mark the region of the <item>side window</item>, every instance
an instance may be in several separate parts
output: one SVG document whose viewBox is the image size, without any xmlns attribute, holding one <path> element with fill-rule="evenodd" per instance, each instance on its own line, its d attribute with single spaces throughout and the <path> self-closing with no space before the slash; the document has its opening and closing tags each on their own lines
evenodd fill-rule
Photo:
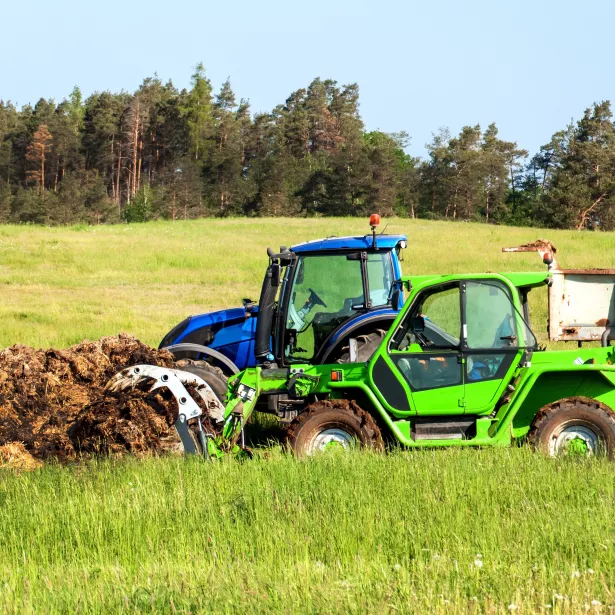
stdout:
<svg viewBox="0 0 615 615">
<path fill-rule="evenodd" d="M 455 287 L 429 296 L 422 305 L 421 315 L 425 322 L 424 337 L 434 345 L 441 346 L 458 346 L 461 329 L 461 316 L 459 287 Z"/>
<path fill-rule="evenodd" d="M 410 385 L 413 391 L 417 391 L 458 385 L 462 383 L 462 373 L 458 359 L 458 355 L 449 353 L 434 354 L 428 353 L 423 356 L 417 353 L 409 355 L 399 355 L 394 359 L 399 369 Z"/>
<path fill-rule="evenodd" d="M 469 349 L 514 348 L 519 347 L 519 341 L 516 322 L 516 311 L 509 295 L 505 288 L 493 281 L 477 282 L 471 281 L 466 283 L 466 302 L 467 344 Z"/>
<path fill-rule="evenodd" d="M 471 353 L 466 356 L 466 379 L 468 383 L 497 378 L 503 378 L 507 370 L 511 363 L 514 354 L 508 353 Z"/>
<path fill-rule="evenodd" d="M 393 281 L 393 274 L 391 260 L 391 252 L 368 253 L 367 267 L 369 290 L 369 296 L 372 307 L 384 306 L 388 303 L 390 291 Z"/>
<path fill-rule="evenodd" d="M 405 351 L 412 344 L 420 344 L 423 350 L 458 348 L 460 341 L 461 325 L 460 288 L 456 285 L 449 285 L 419 296 L 394 336 L 390 346 L 392 350 Z"/>
</svg>

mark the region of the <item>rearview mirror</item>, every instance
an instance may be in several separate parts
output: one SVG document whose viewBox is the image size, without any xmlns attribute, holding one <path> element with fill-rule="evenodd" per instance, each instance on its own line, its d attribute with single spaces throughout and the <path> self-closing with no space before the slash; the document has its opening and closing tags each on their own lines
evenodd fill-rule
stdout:
<svg viewBox="0 0 615 615">
<path fill-rule="evenodd" d="M 360 261 L 362 257 L 362 253 L 361 252 L 357 252 L 355 253 L 350 253 L 346 255 L 346 259 L 352 261 Z"/>
<path fill-rule="evenodd" d="M 393 293 L 391 299 L 391 306 L 394 311 L 398 311 L 400 306 L 401 295 L 401 291 L 400 289 L 396 289 Z"/>
<path fill-rule="evenodd" d="M 271 280 L 272 278 L 271 284 L 273 287 L 277 287 L 280 285 L 281 275 L 281 268 L 279 264 L 273 263 L 271 266 Z"/>
</svg>

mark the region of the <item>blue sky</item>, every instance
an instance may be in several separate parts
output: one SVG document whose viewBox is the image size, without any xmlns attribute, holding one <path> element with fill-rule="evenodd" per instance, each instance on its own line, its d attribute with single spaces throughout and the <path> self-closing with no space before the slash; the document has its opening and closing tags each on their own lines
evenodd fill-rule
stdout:
<svg viewBox="0 0 615 615">
<path fill-rule="evenodd" d="M 513 140 L 532 153 L 594 101 L 615 98 L 612 39 L 615 2 L 605 0 L 580 2 L 544 0 L 504 2 L 479 0 L 415 2 L 411 1 L 315 0 L 308 2 L 283 2 L 279 0 L 220 2 L 177 0 L 170 2 L 131 0 L 98 2 L 35 0 L 25 4 L 3 0 L 0 5 L 0 98 L 22 104 L 36 102 L 41 96 L 61 100 L 78 84 L 86 96 L 97 90 L 135 90 L 144 78 L 157 72 L 162 80 L 170 79 L 179 87 L 188 87 L 195 65 L 201 60 L 216 89 L 229 75 L 237 97 L 249 98 L 254 111 L 267 111 L 318 76 L 337 80 L 340 84 L 358 82 L 361 92 L 361 113 L 367 128 L 390 132 L 405 130 L 411 135 L 410 154 L 422 156 L 433 132 L 446 125 L 455 134 L 464 125 L 497 123 L 502 139 Z"/>
</svg>

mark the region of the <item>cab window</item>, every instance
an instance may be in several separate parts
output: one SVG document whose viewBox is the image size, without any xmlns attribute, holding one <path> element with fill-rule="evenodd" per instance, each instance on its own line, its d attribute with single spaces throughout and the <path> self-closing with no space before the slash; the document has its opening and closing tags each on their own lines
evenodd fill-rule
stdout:
<svg viewBox="0 0 615 615">
<path fill-rule="evenodd" d="M 446 349 L 459 347 L 461 332 L 461 314 L 460 291 L 458 284 L 453 284 L 432 289 L 419 297 L 414 306 L 408 313 L 392 340 L 391 345 L 392 350 L 405 351 L 412 344 L 418 344 L 424 349 Z"/>
<path fill-rule="evenodd" d="M 514 308 L 509 294 L 506 289 L 496 282 L 490 281 L 469 281 L 466 285 L 466 299 L 467 343 L 469 349 L 502 348 L 518 347 L 518 334 Z"/>
<path fill-rule="evenodd" d="M 312 255 L 300 257 L 297 264 L 290 296 L 286 325 L 287 329 L 295 331 L 296 340 L 293 346 L 286 349 L 286 356 L 292 359 L 311 360 L 330 332 L 345 320 L 356 314 L 365 305 L 361 262 L 360 258 L 349 258 L 343 255 Z"/>
<path fill-rule="evenodd" d="M 393 283 L 393 274 L 391 258 L 391 251 L 383 252 L 369 253 L 367 259 L 367 268 L 369 287 L 369 296 L 371 307 L 378 307 L 387 305 L 389 301 L 391 288 Z"/>
</svg>

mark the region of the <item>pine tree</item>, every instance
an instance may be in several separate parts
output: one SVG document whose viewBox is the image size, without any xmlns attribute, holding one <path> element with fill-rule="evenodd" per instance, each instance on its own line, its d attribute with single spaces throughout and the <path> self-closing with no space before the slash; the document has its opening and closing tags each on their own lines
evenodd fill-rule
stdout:
<svg viewBox="0 0 615 615">
<path fill-rule="evenodd" d="M 527 151 L 518 149 L 515 143 L 502 141 L 498 137 L 498 131 L 496 126 L 493 122 L 484 133 L 481 148 L 482 182 L 483 188 L 484 210 L 485 221 L 489 222 L 492 218 L 500 219 L 504 216 L 509 190 L 511 191 L 511 203 L 514 210 L 515 207 L 515 172 L 520 168 L 520 160 L 527 156 Z"/>
<path fill-rule="evenodd" d="M 14 142 L 20 126 L 20 114 L 12 103 L 4 103 L 0 99 L 0 184 L 11 187 L 16 178 L 16 169 L 19 161 L 14 152 Z"/>
<path fill-rule="evenodd" d="M 128 193 L 127 187 L 128 173 L 128 144 L 124 142 L 124 135 L 122 129 L 122 117 L 131 100 L 131 96 L 124 93 L 117 95 L 106 92 L 94 94 L 85 101 L 84 127 L 82 145 L 85 155 L 85 170 L 96 170 L 104 180 L 109 197 L 115 202 L 119 217 L 121 217 L 122 195 Z"/>
<path fill-rule="evenodd" d="M 545 204 L 551 224 L 565 228 L 572 226 L 578 230 L 590 228 L 609 230 L 615 228 L 615 131 L 609 101 L 594 104 L 586 110 L 584 116 L 572 130 L 556 135 L 557 145 L 554 149 L 557 156 L 557 161 L 551 174 L 549 192 L 545 196 Z"/>
<path fill-rule="evenodd" d="M 51 146 L 52 136 L 45 124 L 41 124 L 34 134 L 31 142 L 26 153 L 26 159 L 30 164 L 31 168 L 27 171 L 26 176 L 29 183 L 36 183 L 39 187 L 41 198 L 44 198 L 45 180 L 45 163 Z"/>
<path fill-rule="evenodd" d="M 202 160 L 207 158 L 213 143 L 214 133 L 214 124 L 211 82 L 206 77 L 203 64 L 199 63 L 192 77 L 192 89 L 185 97 L 181 108 L 181 112 L 187 123 L 190 145 L 190 150 L 195 160 Z"/>
</svg>

